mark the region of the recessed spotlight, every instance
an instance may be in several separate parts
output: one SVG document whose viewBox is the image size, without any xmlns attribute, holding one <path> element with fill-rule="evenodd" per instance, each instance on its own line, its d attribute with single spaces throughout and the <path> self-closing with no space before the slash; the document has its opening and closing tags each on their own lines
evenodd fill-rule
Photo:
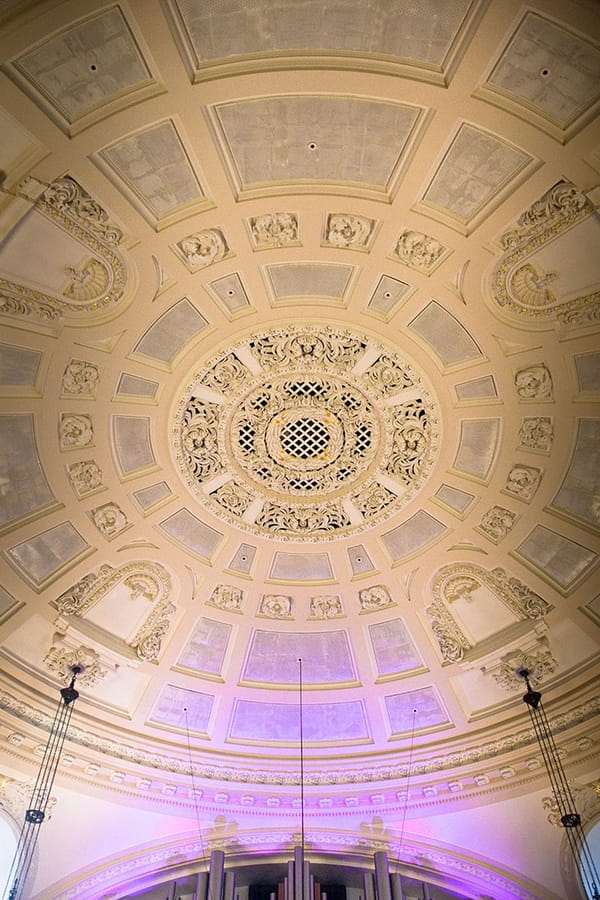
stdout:
<svg viewBox="0 0 600 900">
<path fill-rule="evenodd" d="M 317 150 L 318 149 L 318 145 L 315 141 L 310 141 L 307 145 L 308 150 L 313 152 Z"/>
<path fill-rule="evenodd" d="M 551 74 L 551 69 L 547 67 L 543 67 L 540 71 L 539 73 L 541 78 L 549 78 Z"/>
<path fill-rule="evenodd" d="M 385 291 L 383 295 L 385 299 L 390 299 L 392 296 L 392 292 L 390 291 Z"/>
<path fill-rule="evenodd" d="M 230 296 L 234 296 L 236 292 L 235 291 L 234 289 L 230 289 L 227 291 L 227 295 Z"/>
<path fill-rule="evenodd" d="M 94 63 L 92 63 L 89 67 L 90 71 L 94 72 L 97 71 L 97 65 Z"/>
</svg>

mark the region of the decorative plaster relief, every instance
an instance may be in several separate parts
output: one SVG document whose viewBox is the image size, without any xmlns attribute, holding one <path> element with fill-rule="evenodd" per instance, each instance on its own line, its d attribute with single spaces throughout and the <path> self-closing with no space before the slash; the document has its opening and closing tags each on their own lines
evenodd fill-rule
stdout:
<svg viewBox="0 0 600 900">
<path fill-rule="evenodd" d="M 496 544 L 502 540 L 509 534 L 518 518 L 517 514 L 507 509 L 500 506 L 494 506 L 485 513 L 482 518 L 477 529 Z"/>
<path fill-rule="evenodd" d="M 538 468 L 534 467 L 516 464 L 511 469 L 508 475 L 503 491 L 525 502 L 529 502 L 535 494 L 539 486 L 542 475 L 542 470 Z"/>
<path fill-rule="evenodd" d="M 174 245 L 174 249 L 183 260 L 190 272 L 194 273 L 233 255 L 230 250 L 222 229 L 218 228 L 211 228 L 187 236 Z"/>
<path fill-rule="evenodd" d="M 396 605 L 386 587 L 382 585 L 374 585 L 372 587 L 361 589 L 358 594 L 359 601 L 361 609 L 361 613 L 375 611 L 387 608 Z"/>
<path fill-rule="evenodd" d="M 524 448 L 549 453 L 552 447 L 554 435 L 553 420 L 549 417 L 524 417 L 519 433 L 520 445 Z"/>
<path fill-rule="evenodd" d="M 490 571 L 474 565 L 465 563 L 445 567 L 439 570 L 433 584 L 433 603 L 425 609 L 445 663 L 460 662 L 468 650 L 512 624 L 527 619 L 539 620 L 551 610 L 552 606 L 518 579 L 499 567 Z"/>
<path fill-rule="evenodd" d="M 515 377 L 515 386 L 520 400 L 530 401 L 549 400 L 553 400 L 553 387 L 552 378 L 549 370 L 545 364 L 541 363 L 540 364 L 528 366 L 517 370 Z"/>
<path fill-rule="evenodd" d="M 450 250 L 433 237 L 413 230 L 405 229 L 398 237 L 393 253 L 396 258 L 405 265 L 429 276 L 448 254 Z"/>
<path fill-rule="evenodd" d="M 325 224 L 322 243 L 340 249 L 352 249 L 367 250 L 371 242 L 376 224 L 376 220 L 364 217 L 338 213 L 332 213 L 327 216 Z"/>
<path fill-rule="evenodd" d="M 71 260 L 62 267 L 62 285 L 54 284 L 58 273 L 42 272 L 37 279 L 46 286 L 45 293 L 25 286 L 13 273 L 12 280 L 0 279 L 4 311 L 13 316 L 35 316 L 44 320 L 63 315 L 69 318 L 73 324 L 85 314 L 87 321 L 96 314 L 116 313 L 115 308 L 124 297 L 128 281 L 128 272 L 122 255 L 118 248 L 123 238 L 122 230 L 112 221 L 104 208 L 71 176 L 65 175 L 49 185 L 35 201 L 32 215 L 25 227 L 7 238 L 6 247 L 16 252 L 24 241 L 36 241 L 56 228 L 61 233 L 58 239 L 65 253 Z M 26 179 L 16 188 L 19 195 L 28 198 L 28 182 L 32 179 Z M 23 282 L 31 279 L 31 273 L 23 271 Z"/>
<path fill-rule="evenodd" d="M 80 498 L 96 491 L 102 487 L 103 481 L 103 474 L 101 468 L 95 460 L 86 460 L 67 465 L 67 473 L 73 489 L 77 496 Z"/>
<path fill-rule="evenodd" d="M 94 432 L 92 419 L 89 414 L 81 414 L 61 413 L 59 423 L 59 437 L 61 450 L 68 450 L 84 448 L 93 444 L 94 438 Z"/>
<path fill-rule="evenodd" d="M 168 600 L 171 590 L 171 579 L 165 569 L 157 563 L 143 562 L 132 562 L 116 569 L 106 564 L 89 573 L 55 600 L 53 605 L 57 608 L 60 617 L 59 622 L 68 629 L 69 617 L 82 618 L 90 622 L 93 627 L 104 630 L 133 651 L 142 661 L 157 662 L 162 643 L 170 627 L 176 606 Z"/>
<path fill-rule="evenodd" d="M 43 661 L 49 670 L 53 672 L 65 683 L 69 683 L 73 675 L 73 667 L 77 666 L 82 670 L 77 674 L 76 686 L 92 687 L 100 682 L 107 675 L 107 669 L 103 666 L 99 655 L 94 649 L 81 645 L 74 649 L 54 644 L 48 651 Z"/>
<path fill-rule="evenodd" d="M 326 619 L 336 618 L 344 616 L 344 612 L 341 598 L 337 595 L 321 595 L 310 598 L 310 605 L 309 618 L 314 619 Z"/>
<path fill-rule="evenodd" d="M 277 212 L 270 214 L 265 214 L 247 219 L 252 241 L 256 249 L 267 249 L 294 246 L 300 246 L 298 218 L 296 213 L 289 212 L 285 213 Z"/>
<path fill-rule="evenodd" d="M 242 607 L 243 593 L 241 589 L 234 586 L 223 584 L 216 586 L 207 602 L 211 605 L 221 609 L 236 612 L 241 612 Z"/>
<path fill-rule="evenodd" d="M 517 673 L 527 669 L 530 683 L 534 686 L 538 685 L 555 672 L 558 663 L 551 651 L 545 638 L 541 638 L 536 643 L 537 647 L 525 650 L 521 649 L 512 651 L 500 658 L 500 666 L 498 671 L 492 673 L 493 679 L 502 687 L 510 693 L 514 693 L 523 688 L 524 684 L 523 678 Z"/>
<path fill-rule="evenodd" d="M 259 615 L 269 618 L 280 619 L 292 619 L 292 612 L 293 600 L 291 596 L 267 594 L 261 598 L 259 610 Z"/>
<path fill-rule="evenodd" d="M 545 328 L 548 321 L 555 320 L 569 328 L 597 325 L 600 318 L 600 291 L 597 276 L 590 267 L 591 257 L 588 251 L 598 240 L 598 226 L 591 206 L 582 192 L 570 182 L 561 179 L 518 218 L 517 225 L 504 233 L 500 239 L 503 252 L 491 276 L 491 296 L 494 303 L 514 318 L 540 323 L 540 327 Z M 563 274 L 564 260 L 570 260 L 568 280 Z"/>
<path fill-rule="evenodd" d="M 100 374 L 98 367 L 92 363 L 76 359 L 72 359 L 65 369 L 62 380 L 62 391 L 63 395 L 70 395 L 90 397 L 94 395 L 97 386 L 99 382 Z"/>
<path fill-rule="evenodd" d="M 95 525 L 100 532 L 107 540 L 111 540 L 128 527 L 129 523 L 127 517 L 120 507 L 115 502 L 109 502 L 91 510 L 90 515 Z"/>
<path fill-rule="evenodd" d="M 191 382 L 176 411 L 174 451 L 179 469 L 198 498 L 237 526 L 275 537 L 316 540 L 388 517 L 415 492 L 428 473 L 436 452 L 439 421 L 429 394 L 418 375 L 399 356 L 348 332 L 326 328 L 295 326 L 257 334 L 215 358 Z M 380 410 L 383 396 L 391 399 L 385 417 Z M 201 387 L 223 396 L 207 400 Z M 410 390 L 412 399 L 401 403 L 404 390 Z"/>
</svg>

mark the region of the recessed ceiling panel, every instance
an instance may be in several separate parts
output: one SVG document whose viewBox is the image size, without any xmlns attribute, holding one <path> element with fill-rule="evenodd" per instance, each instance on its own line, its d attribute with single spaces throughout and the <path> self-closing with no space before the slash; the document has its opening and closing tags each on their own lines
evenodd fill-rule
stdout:
<svg viewBox="0 0 600 900">
<path fill-rule="evenodd" d="M 440 697 L 434 686 L 428 686 L 419 689 L 386 696 L 385 703 L 393 738 L 413 733 L 420 733 L 437 730 L 442 727 L 446 727 L 451 724 L 448 714 L 444 708 Z"/>
<path fill-rule="evenodd" d="M 448 529 L 444 524 L 423 510 L 420 510 L 400 525 L 380 537 L 389 555 L 394 562 L 408 557 L 441 538 Z"/>
<path fill-rule="evenodd" d="M 11 547 L 6 552 L 7 559 L 36 587 L 40 589 L 60 573 L 92 550 L 83 537 L 70 522 L 64 522 Z"/>
<path fill-rule="evenodd" d="M 515 553 L 533 567 L 546 580 L 550 581 L 562 594 L 567 595 L 574 589 L 578 582 L 587 576 L 598 561 L 598 554 L 587 547 L 542 525 L 536 525 L 522 543 L 516 548 Z"/>
<path fill-rule="evenodd" d="M 0 484 L 1 488 L 0 519 L 0 532 L 10 523 L 35 515 L 58 505 L 49 484 L 38 455 L 33 415 L 26 413 L 0 415 Z"/>
<path fill-rule="evenodd" d="M 487 479 L 494 463 L 498 450 L 501 421 L 495 417 L 490 419 L 470 420 L 463 420 L 461 424 L 460 439 L 453 465 L 454 469 L 467 475 L 483 480 Z"/>
<path fill-rule="evenodd" d="M 199 519 L 187 509 L 183 508 L 162 521 L 156 526 L 171 539 L 205 561 L 210 561 L 220 545 L 224 535 Z"/>
<path fill-rule="evenodd" d="M 558 137 L 600 98 L 600 50 L 583 35 L 574 33 L 566 27 L 543 16 L 537 12 L 529 11 L 524 16 L 494 67 L 481 94 L 492 98 L 493 102 L 511 108 L 520 107 L 520 115 L 527 119 L 533 113 L 540 124 Z"/>
<path fill-rule="evenodd" d="M 581 418 L 578 423 L 576 443 L 567 473 L 558 492 L 552 501 L 551 508 L 563 513 L 595 528 L 600 528 L 600 419 L 592 418 Z"/>
<path fill-rule="evenodd" d="M 217 138 L 223 149 L 235 187 L 239 193 L 292 184 L 300 191 L 326 189 L 336 185 L 350 193 L 359 188 L 383 200 L 389 198 L 404 154 L 411 142 L 424 109 L 419 107 L 342 95 L 305 94 L 259 98 L 221 104 L 210 108 L 210 114 Z"/>
<path fill-rule="evenodd" d="M 156 227 L 162 227 L 206 208 L 211 205 L 191 160 L 190 155 L 174 122 L 167 120 L 145 128 L 104 148 L 94 155 L 94 159 L 116 184 Z"/>
<path fill-rule="evenodd" d="M 161 368 L 168 368 L 187 343 L 208 325 L 207 321 L 186 297 L 175 304 L 152 323 L 140 340 L 136 343 L 133 352 L 148 358 Z"/>
<path fill-rule="evenodd" d="M 386 677 L 401 675 L 423 669 L 423 664 L 415 642 L 404 620 L 399 618 L 395 618 L 387 621 L 370 625 L 369 630 L 370 637 L 379 677 Z"/>
<path fill-rule="evenodd" d="M 221 675 L 228 645 L 231 637 L 232 627 L 227 624 L 203 617 L 199 619 L 178 658 L 177 665 L 200 675 L 217 676 Z"/>
<path fill-rule="evenodd" d="M 112 421 L 113 445 L 119 469 L 124 476 L 153 467 L 156 463 L 151 438 L 151 426 L 149 417 L 137 416 L 114 415 Z"/>
<path fill-rule="evenodd" d="M 417 6 L 404 2 L 392 6 L 383 0 L 358 8 L 349 0 L 326 1 L 309 0 L 293 3 L 282 0 L 272 3 L 256 0 L 235 0 L 223 8 L 198 6 L 182 0 L 163 0 L 177 31 L 184 36 L 187 54 L 196 69 L 212 61 L 259 55 L 263 58 L 263 67 L 270 68 L 265 58 L 284 58 L 282 51 L 295 52 L 304 51 L 314 55 L 322 55 L 331 50 L 338 56 L 344 51 L 358 58 L 358 54 L 395 57 L 404 62 L 411 62 L 430 69 L 442 67 L 470 5 L 469 0 L 451 0 L 441 9 L 435 0 L 424 0 Z"/>
<path fill-rule="evenodd" d="M 294 703 L 267 703 L 240 699 L 235 702 L 233 716 L 229 732 L 229 741 L 267 744 L 290 743 L 297 745 L 300 737 L 300 707 Z M 332 734 L 336 734 L 336 743 L 360 743 L 371 742 L 363 703 L 357 700 L 331 703 L 308 703 L 304 705 L 303 724 L 304 740 L 308 743 L 330 743 Z"/>
<path fill-rule="evenodd" d="M 149 722 L 177 729 L 185 734 L 188 730 L 197 734 L 207 734 L 214 697 L 208 694 L 183 688 L 172 684 L 166 684 L 163 689 L 153 709 Z"/>
<path fill-rule="evenodd" d="M 243 681 L 279 685 L 298 685 L 301 673 L 304 685 L 330 685 L 334 687 L 352 683 L 357 684 L 355 670 L 351 654 L 349 636 L 346 631 L 316 632 L 280 632 L 255 630 L 252 635 L 242 676 Z M 302 660 L 302 673 L 299 667 L 298 659 Z"/>
<path fill-rule="evenodd" d="M 435 352 L 445 367 L 455 366 L 469 362 L 481 356 L 481 351 L 476 341 L 463 325 L 438 302 L 432 300 L 409 324 L 410 328 L 423 338 Z"/>
<path fill-rule="evenodd" d="M 286 263 L 269 265 L 265 269 L 269 287 L 275 301 L 297 298 L 305 298 L 328 299 L 340 301 L 344 300 L 354 270 L 353 266 L 336 263 L 318 263 L 302 262 L 300 263 Z"/>
<path fill-rule="evenodd" d="M 93 15 L 50 37 L 5 66 L 5 71 L 23 87 L 41 107 L 47 111 L 67 133 L 72 134 L 113 111 L 160 92 L 163 88 L 152 77 L 150 68 L 120 7 L 114 6 L 98 14 Z"/>
<path fill-rule="evenodd" d="M 495 135 L 463 122 L 441 162 L 421 201 L 417 206 L 423 212 L 450 224 L 466 233 L 478 224 L 488 207 L 497 205 L 508 185 L 514 182 L 527 166 L 533 162 L 533 158 L 522 150 L 509 144 Z"/>
</svg>

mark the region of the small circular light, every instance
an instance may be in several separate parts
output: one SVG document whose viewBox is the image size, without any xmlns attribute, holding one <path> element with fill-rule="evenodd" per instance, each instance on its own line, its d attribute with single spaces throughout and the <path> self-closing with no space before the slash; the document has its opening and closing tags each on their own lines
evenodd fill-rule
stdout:
<svg viewBox="0 0 600 900">
<path fill-rule="evenodd" d="M 392 295 L 391 291 L 385 291 L 383 295 L 385 297 L 383 298 L 389 299 L 393 296 Z"/>
<path fill-rule="evenodd" d="M 312 151 L 316 151 L 318 148 L 317 142 L 312 141 L 307 144 L 307 146 L 308 150 Z"/>
<path fill-rule="evenodd" d="M 540 77 L 545 78 L 546 78 L 550 77 L 551 73 L 551 69 L 547 67 L 543 67 L 540 71 Z"/>
<path fill-rule="evenodd" d="M 234 296 L 236 292 L 235 291 L 234 289 L 230 289 L 227 291 L 227 295 L 230 296 Z"/>
<path fill-rule="evenodd" d="M 92 63 L 89 68 L 91 69 L 89 70 L 93 72 L 97 71 L 97 65 L 93 63 Z"/>
</svg>

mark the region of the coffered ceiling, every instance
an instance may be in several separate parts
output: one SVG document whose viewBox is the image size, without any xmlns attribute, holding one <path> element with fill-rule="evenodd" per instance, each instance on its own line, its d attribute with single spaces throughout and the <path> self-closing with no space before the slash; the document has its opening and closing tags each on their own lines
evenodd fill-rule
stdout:
<svg viewBox="0 0 600 900">
<path fill-rule="evenodd" d="M 1 91 L 0 306 L 1 775 L 0 807 L 19 821 L 58 694 L 74 663 L 85 667 L 56 785 L 53 815 L 41 830 L 33 896 L 38 899 L 120 897 L 194 870 L 212 847 L 223 847 L 231 860 L 286 859 L 301 827 L 300 724 L 306 745 L 304 818 L 312 857 L 362 863 L 377 849 L 388 849 L 398 871 L 471 897 L 559 900 L 574 890 L 572 866 L 553 818 L 545 771 L 523 702 L 522 666 L 540 689 L 586 823 L 597 815 L 598 669 L 600 492 L 598 190 L 600 174 L 598 5 L 592 0 L 407 2 L 327 0 L 135 0 L 10 2 L 0 4 Z"/>
</svg>

